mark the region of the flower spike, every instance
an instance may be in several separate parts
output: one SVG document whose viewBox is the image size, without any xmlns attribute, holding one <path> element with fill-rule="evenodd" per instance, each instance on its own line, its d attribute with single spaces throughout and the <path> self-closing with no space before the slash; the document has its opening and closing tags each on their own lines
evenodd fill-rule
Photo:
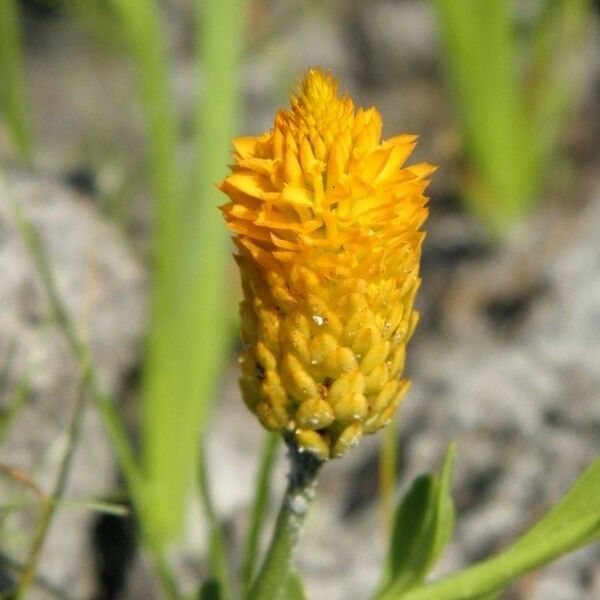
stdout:
<svg viewBox="0 0 600 600">
<path fill-rule="evenodd" d="M 291 96 L 289 109 L 277 112 L 272 130 L 259 136 L 234 139 L 234 166 L 219 187 L 230 199 L 222 208 L 228 227 L 233 231 L 244 294 L 240 308 L 243 349 L 240 359 L 242 392 L 245 403 L 267 429 L 280 430 L 303 451 L 310 451 L 323 460 L 342 455 L 366 433 L 372 433 L 390 421 L 410 385 L 403 375 L 406 346 L 419 318 L 413 306 L 419 283 L 419 263 L 424 232 L 420 229 L 428 214 L 424 192 L 434 167 L 428 164 L 403 165 L 417 143 L 417 136 L 405 134 L 381 141 L 382 120 L 377 108 L 355 108 L 351 97 L 338 95 L 338 83 L 332 75 L 315 68 L 308 71 L 296 94 Z"/>
</svg>

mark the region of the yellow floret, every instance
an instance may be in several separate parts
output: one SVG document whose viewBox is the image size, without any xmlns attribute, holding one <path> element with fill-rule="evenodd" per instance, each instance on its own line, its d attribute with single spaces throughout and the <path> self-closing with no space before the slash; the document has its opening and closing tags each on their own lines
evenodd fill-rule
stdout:
<svg viewBox="0 0 600 600">
<path fill-rule="evenodd" d="M 381 118 L 377 109 L 355 109 L 349 96 L 338 96 L 336 79 L 318 69 L 310 69 L 288 109 L 277 112 L 272 130 L 260 136 L 234 139 L 234 165 L 220 187 L 231 199 L 222 209 L 237 246 L 244 296 L 240 309 L 244 347 L 241 357 L 241 387 L 245 402 L 265 427 L 294 437 L 297 446 L 324 459 L 342 455 L 366 433 L 374 432 L 389 422 L 408 388 L 408 381 L 402 379 L 406 347 L 419 317 L 412 307 L 419 284 L 419 263 L 424 232 L 420 229 L 427 216 L 425 189 L 434 167 L 425 163 L 403 166 L 417 142 L 415 135 L 400 135 L 381 142 Z"/>
</svg>

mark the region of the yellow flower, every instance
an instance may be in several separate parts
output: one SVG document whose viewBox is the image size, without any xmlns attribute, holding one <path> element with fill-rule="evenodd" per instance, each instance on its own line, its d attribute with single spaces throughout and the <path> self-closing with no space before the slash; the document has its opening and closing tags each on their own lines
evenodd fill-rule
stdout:
<svg viewBox="0 0 600 600">
<path fill-rule="evenodd" d="M 342 455 L 366 433 L 374 432 L 390 421 L 410 383 L 402 378 L 406 346 L 419 317 L 413 306 L 419 283 L 419 261 L 424 233 L 420 229 L 428 214 L 424 192 L 434 167 L 424 163 L 407 167 L 403 166 L 416 144 L 417 136 L 404 134 L 381 141 L 381 116 L 376 108 L 355 110 L 351 97 L 337 95 L 337 80 L 318 69 L 310 69 L 287 111 L 278 111 L 272 130 L 256 137 L 234 139 L 235 163 L 219 188 L 231 199 L 222 209 L 237 246 L 244 297 L 240 307 L 243 348 L 241 356 L 241 388 L 246 405 L 267 429 L 278 430 L 293 438 L 300 449 L 312 452 L 323 459 Z"/>
</svg>

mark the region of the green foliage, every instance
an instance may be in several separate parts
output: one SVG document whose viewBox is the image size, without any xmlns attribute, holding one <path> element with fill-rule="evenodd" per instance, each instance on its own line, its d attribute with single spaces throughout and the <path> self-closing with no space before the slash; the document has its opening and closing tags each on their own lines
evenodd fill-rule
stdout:
<svg viewBox="0 0 600 600">
<path fill-rule="evenodd" d="M 143 391 L 143 466 L 135 462 L 111 399 L 101 390 L 93 366 L 87 361 L 87 349 L 78 336 L 59 297 L 40 243 L 25 216 L 15 208 L 24 239 L 30 248 L 46 286 L 55 315 L 81 365 L 83 379 L 103 417 L 120 460 L 141 521 L 144 539 L 153 552 L 169 598 L 177 594 L 162 553 L 165 542 L 179 530 L 190 488 L 197 471 L 201 427 L 206 420 L 218 372 L 230 337 L 228 310 L 232 307 L 223 301 L 227 235 L 216 210 L 218 200 L 214 184 L 224 172 L 238 108 L 236 72 L 243 40 L 244 0 L 229 0 L 221 3 L 197 2 L 198 28 L 198 61 L 204 87 L 198 99 L 197 126 L 194 132 L 197 150 L 192 178 L 178 156 L 181 139 L 170 84 L 166 38 L 156 1 L 112 0 L 107 4 L 93 3 L 93 11 L 84 11 L 67 0 L 55 4 L 91 29 L 108 32 L 113 39 L 126 41 L 137 71 L 140 98 L 147 131 L 148 170 L 155 197 L 151 319 Z M 21 47 L 18 35 L 16 5 L 10 0 L 0 3 L 0 67 L 2 79 L 2 108 L 23 150 L 27 150 Z M 19 394 L 2 427 L 8 424 L 23 399 Z"/>
<path fill-rule="evenodd" d="M 31 149 L 31 143 L 29 127 L 28 110 L 25 91 L 22 47 L 21 40 L 18 6 L 16 0 L 1 0 L 0 6 L 0 115 L 4 116 L 8 130 L 12 137 L 15 145 L 22 157 L 28 157 Z"/>
<path fill-rule="evenodd" d="M 486 2 L 467 0 L 434 0 L 445 50 L 446 72 L 454 94 L 455 106 L 471 170 L 465 177 L 465 199 L 493 233 L 498 234 L 530 209 L 539 193 L 543 178 L 555 153 L 565 120 L 576 97 L 576 82 L 570 69 L 569 53 L 581 46 L 589 13 L 589 0 L 562 0 L 539 3 L 542 9 L 531 32 L 520 40 L 514 18 L 515 3 L 510 0 L 490 0 Z"/>
<path fill-rule="evenodd" d="M 417 478 L 397 509 L 392 530 L 392 535 L 380 591 L 381 597 L 396 596 L 422 582 L 427 574 L 433 567 L 451 536 L 454 522 L 454 508 L 450 493 L 450 487 L 455 453 L 455 449 L 452 444 L 448 449 L 441 475 L 424 475 Z"/>
<path fill-rule="evenodd" d="M 183 383 L 187 372 L 196 372 L 183 355 L 181 345 L 185 316 L 181 312 L 182 295 L 180 269 L 181 256 L 180 241 L 183 218 L 183 190 L 177 164 L 178 149 L 176 123 L 168 78 L 168 63 L 165 37 L 155 2 L 138 2 L 134 0 L 112 0 L 137 68 L 139 89 L 148 135 L 149 170 L 155 197 L 154 266 L 152 276 L 151 321 L 147 352 L 144 387 L 143 420 L 144 432 L 143 443 L 146 472 L 146 503 L 142 513 L 152 536 L 161 539 L 178 529 L 183 498 L 191 477 L 190 457 L 196 454 L 182 432 L 180 439 L 176 439 L 179 415 L 189 418 L 191 402 L 199 403 L 197 397 L 184 396 Z"/>
<path fill-rule="evenodd" d="M 565 554 L 589 543 L 600 539 L 600 459 L 597 459 L 580 478 L 562 500 L 540 521 L 516 543 L 500 554 L 476 565 L 428 585 L 418 586 L 405 592 L 392 589 L 380 596 L 380 600 L 488 600 L 496 597 L 500 590 L 523 574 L 546 564 Z"/>
<path fill-rule="evenodd" d="M 179 530 L 190 485 L 200 472 L 200 492 L 209 525 L 209 564 L 211 575 L 197 594 L 201 600 L 228 600 L 233 594 L 224 540 L 198 451 L 203 425 L 207 420 L 216 377 L 227 346 L 230 320 L 222 298 L 227 236 L 215 209 L 218 199 L 214 184 L 222 176 L 240 102 L 235 82 L 243 37 L 243 0 L 196 2 L 199 76 L 203 86 L 198 98 L 191 177 L 179 157 L 181 137 L 169 77 L 169 56 L 157 1 L 111 0 L 109 4 L 94 2 L 92 13 L 66 0 L 61 2 L 72 14 L 111 38 L 113 23 L 119 27 L 116 39 L 125 39 L 135 63 L 147 133 L 149 174 L 156 202 L 151 314 L 143 392 L 143 467 L 137 463 L 111 398 L 104 393 L 87 348 L 67 314 L 38 236 L 16 202 L 11 201 L 15 216 L 48 295 L 54 319 L 67 338 L 80 370 L 82 393 L 89 394 L 104 420 L 141 520 L 143 540 L 153 554 L 166 598 L 180 598 L 164 556 L 164 544 Z M 558 141 L 573 95 L 564 83 L 564 63 L 555 56 L 582 34 L 589 4 L 588 0 L 562 0 L 544 3 L 536 24 L 522 45 L 515 31 L 509 0 L 436 0 L 461 125 L 472 168 L 467 197 L 473 208 L 496 233 L 531 206 Z M 515 578 L 564 554 L 600 538 L 600 460 L 596 461 L 551 512 L 505 552 L 429 585 L 425 581 L 450 538 L 455 518 L 450 490 L 455 448 L 450 446 L 440 475 L 424 475 L 415 481 L 397 509 L 377 600 L 493 600 Z M 279 438 L 273 434 L 265 440 L 243 562 L 242 593 L 244 598 L 306 600 L 302 582 L 289 563 L 304 518 L 284 503 L 263 569 L 251 587 L 268 500 L 269 485 Z M 0 109 L 17 150 L 25 157 L 31 151 L 16 0 L 0 0 Z M 47 528 L 54 507 L 71 506 L 123 515 L 124 507 L 93 500 L 72 500 L 61 497 L 71 456 L 67 452 L 56 490 L 47 503 Z M 26 376 L 14 391 L 7 410 L 0 416 L 0 440 L 23 405 L 29 390 Z M 46 533 L 42 527 L 27 563 L 13 567 L 28 577 L 33 584 L 37 557 Z M 387 459 L 382 470 L 389 491 L 394 469 L 394 436 L 391 430 L 387 438 Z M 78 436 L 75 424 L 70 431 L 70 454 Z M 1 392 L 8 372 L 3 369 L 0 378 Z M 21 503 L 0 508 L 24 507 Z"/>
<path fill-rule="evenodd" d="M 196 137 L 198 149 L 192 185 L 186 185 L 185 173 L 178 158 L 178 133 L 168 74 L 168 59 L 164 33 L 156 3 L 131 0 L 112 0 L 125 32 L 138 70 L 140 94 L 148 131 L 149 164 L 155 196 L 155 231 L 151 318 L 143 392 L 143 440 L 146 500 L 143 510 L 151 535 L 163 543 L 178 533 L 191 483 L 198 470 L 198 452 L 201 429 L 207 417 L 218 373 L 227 347 L 228 331 L 223 277 L 227 237 L 216 210 L 218 200 L 213 185 L 223 172 L 237 111 L 238 97 L 236 77 L 243 27 L 243 0 L 197 3 L 199 48 L 198 58 L 204 82 L 203 93 L 199 99 Z"/>
</svg>

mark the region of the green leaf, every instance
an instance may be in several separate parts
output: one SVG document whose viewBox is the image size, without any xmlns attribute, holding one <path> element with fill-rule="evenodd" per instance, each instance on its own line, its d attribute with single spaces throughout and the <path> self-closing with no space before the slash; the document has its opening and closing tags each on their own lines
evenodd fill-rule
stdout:
<svg viewBox="0 0 600 600">
<path fill-rule="evenodd" d="M 19 7 L 16 0 L 1 0 L 0 5 L 0 82 L 0 107 L 12 138 L 16 146 L 23 157 L 28 157 L 31 149 L 28 114 L 28 109 L 26 100 L 23 49 L 21 38 Z"/>
<path fill-rule="evenodd" d="M 516 67 L 518 56 L 518 43 L 512 18 L 511 2 L 507 0 L 489 0 L 485 2 L 474 2 L 470 0 L 436 0 L 432 3 L 437 12 L 446 65 L 446 72 L 454 97 L 454 103 L 471 169 L 465 183 L 467 187 L 465 199 L 493 233 L 501 234 L 504 226 L 512 223 L 528 209 L 538 189 L 538 173 L 532 167 L 534 157 L 531 132 L 523 108 L 522 92 Z"/>
<path fill-rule="evenodd" d="M 557 506 L 552 509 L 548 514 L 531 529 L 513 546 L 512 550 L 525 550 L 546 543 L 548 539 L 557 537 L 576 540 L 573 534 L 575 528 L 582 533 L 581 543 L 585 544 L 600 537 L 600 458 L 598 458 L 581 477 Z"/>
<path fill-rule="evenodd" d="M 286 587 L 284 599 L 286 600 L 306 600 L 306 595 L 303 583 L 297 571 L 294 570 L 289 572 Z"/>
<path fill-rule="evenodd" d="M 217 208 L 221 200 L 214 184 L 224 174 L 240 98 L 237 73 L 244 36 L 244 0 L 225 0 L 221 3 L 193 1 L 197 15 L 198 66 L 203 92 L 198 95 L 198 125 L 194 131 L 194 145 L 203 150 L 193 169 L 194 182 L 186 182 L 186 163 L 180 159 L 180 142 L 177 111 L 170 79 L 168 47 L 164 16 L 158 1 L 112 0 L 110 4 L 115 13 L 137 68 L 137 79 L 147 136 L 149 174 L 154 194 L 154 221 L 152 282 L 149 331 L 142 389 L 142 454 L 146 478 L 145 505 L 139 514 L 149 534 L 161 548 L 181 534 L 185 509 L 198 468 L 198 446 L 209 419 L 219 372 L 225 362 L 228 346 L 228 313 L 232 306 L 224 302 L 228 236 Z"/>
<path fill-rule="evenodd" d="M 436 518 L 434 534 L 434 543 L 430 555 L 429 570 L 434 567 L 438 559 L 452 535 L 454 527 L 455 517 L 455 510 L 453 501 L 451 495 L 451 487 L 456 448 L 454 442 L 448 446 L 439 481 L 439 487 L 437 497 L 437 503 Z"/>
<path fill-rule="evenodd" d="M 396 512 L 387 561 L 380 590 L 384 591 L 391 590 L 398 594 L 420 583 L 435 564 L 451 535 L 454 521 L 454 510 L 449 491 L 455 452 L 454 446 L 450 445 L 447 452 L 441 476 L 424 475 L 417 478 L 404 498 Z"/>
<path fill-rule="evenodd" d="M 600 538 L 600 457 L 590 466 L 556 507 L 552 510 L 515 544 L 497 556 L 434 583 L 413 589 L 404 594 L 391 590 L 380 597 L 381 600 L 468 600 L 493 598 L 500 590 L 523 574 L 550 562 L 565 554 Z"/>
</svg>

